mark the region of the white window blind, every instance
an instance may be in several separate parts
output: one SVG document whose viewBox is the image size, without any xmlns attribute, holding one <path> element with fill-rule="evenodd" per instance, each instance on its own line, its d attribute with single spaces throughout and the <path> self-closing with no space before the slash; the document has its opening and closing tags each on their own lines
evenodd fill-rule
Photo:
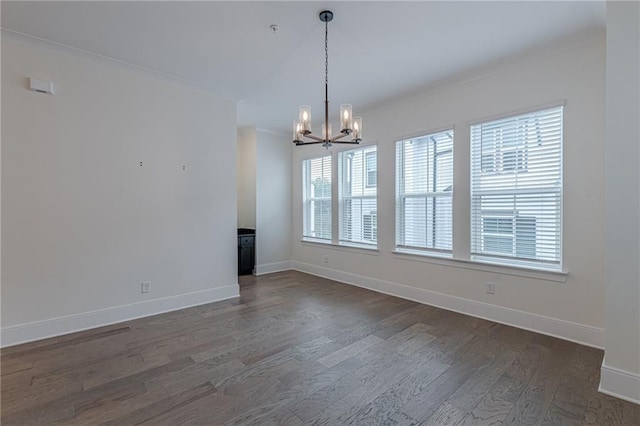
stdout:
<svg viewBox="0 0 640 426">
<path fill-rule="evenodd" d="M 338 171 L 339 187 L 339 242 L 372 245 L 377 245 L 377 152 L 376 146 L 362 148 L 340 152 L 338 156 L 339 167 Z"/>
<path fill-rule="evenodd" d="M 331 241 L 332 235 L 332 226 L 331 222 L 332 210 L 331 191 L 332 193 L 331 170 L 331 156 L 323 156 L 325 157 L 316 158 L 303 161 L 303 237 L 308 238 L 326 240 Z"/>
<path fill-rule="evenodd" d="M 453 182 L 453 130 L 441 132 L 396 142 L 396 247 L 400 249 L 413 249 L 435 251 L 450 253 L 452 249 L 452 204 Z"/>
<path fill-rule="evenodd" d="M 544 267 L 551 269 L 561 269 L 562 213 L 562 159 L 563 107 L 557 107 L 479 124 L 471 126 L 471 250 L 472 258 L 500 263 Z"/>
</svg>

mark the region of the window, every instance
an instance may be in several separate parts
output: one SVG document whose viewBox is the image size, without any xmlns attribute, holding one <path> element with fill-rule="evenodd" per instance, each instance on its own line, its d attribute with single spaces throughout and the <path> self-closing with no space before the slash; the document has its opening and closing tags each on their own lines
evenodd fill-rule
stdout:
<svg viewBox="0 0 640 426">
<path fill-rule="evenodd" d="M 452 200 L 453 178 L 453 129 L 424 136 L 396 142 L 396 247 L 401 248 L 437 251 L 450 253 L 452 249 Z"/>
<path fill-rule="evenodd" d="M 332 186 L 331 179 L 331 156 L 316 158 L 303 161 L 303 237 L 308 238 L 326 240 L 331 241 L 332 235 L 332 229 L 331 218 L 332 214 L 331 199 Z"/>
<path fill-rule="evenodd" d="M 374 150 L 374 152 L 370 152 L 366 153 L 366 184 L 367 188 L 376 187 L 377 185 L 377 154 Z"/>
<path fill-rule="evenodd" d="M 338 153 L 339 207 L 339 242 L 372 245 L 377 245 L 377 164 L 377 151 L 376 146 L 372 146 Z"/>
<path fill-rule="evenodd" d="M 473 259 L 488 260 L 500 263 L 528 266 L 541 266 L 553 269 L 561 269 L 562 177 L 562 107 L 548 109 L 471 126 L 471 253 Z"/>
</svg>

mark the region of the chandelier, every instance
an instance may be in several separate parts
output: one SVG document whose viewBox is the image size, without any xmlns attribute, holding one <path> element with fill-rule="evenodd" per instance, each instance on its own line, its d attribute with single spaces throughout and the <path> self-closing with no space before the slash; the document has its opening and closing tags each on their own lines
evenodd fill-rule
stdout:
<svg viewBox="0 0 640 426">
<path fill-rule="evenodd" d="M 332 128 L 329 122 L 328 95 L 328 22 L 332 21 L 333 17 L 333 12 L 327 10 L 320 12 L 319 17 L 320 21 L 325 23 L 325 95 L 324 122 L 322 126 L 322 138 L 312 134 L 311 127 L 311 108 L 307 105 L 300 106 L 298 119 L 294 120 L 293 131 L 293 143 L 297 145 L 305 145 L 321 143 L 323 147 L 328 148 L 334 143 L 339 143 L 358 144 L 362 141 L 361 137 L 362 129 L 362 117 L 352 117 L 352 107 L 349 103 L 341 105 L 339 118 L 340 130 L 336 136 L 332 136 Z M 341 140 L 350 136 L 351 140 Z"/>
</svg>

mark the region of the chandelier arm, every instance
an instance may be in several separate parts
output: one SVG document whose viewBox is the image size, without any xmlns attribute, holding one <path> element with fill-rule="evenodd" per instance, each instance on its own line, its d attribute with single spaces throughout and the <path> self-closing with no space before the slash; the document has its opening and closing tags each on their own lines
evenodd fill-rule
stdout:
<svg viewBox="0 0 640 426">
<path fill-rule="evenodd" d="M 341 133 L 330 139 L 330 142 L 338 141 L 338 140 L 347 136 L 347 134 Z"/>
<path fill-rule="evenodd" d="M 323 138 L 316 136 L 312 134 L 308 134 L 303 136 L 306 138 L 311 139 L 315 141 L 321 142 L 325 142 L 325 138 Z"/>
<path fill-rule="evenodd" d="M 321 139 L 320 140 L 314 141 L 303 141 L 293 142 L 297 145 L 307 145 L 323 143 L 323 144 L 327 142 Z"/>
</svg>

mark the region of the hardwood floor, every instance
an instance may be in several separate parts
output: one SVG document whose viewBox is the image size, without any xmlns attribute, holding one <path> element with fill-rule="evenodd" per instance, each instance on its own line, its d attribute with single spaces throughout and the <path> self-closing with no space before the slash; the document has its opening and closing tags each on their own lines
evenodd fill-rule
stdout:
<svg viewBox="0 0 640 426">
<path fill-rule="evenodd" d="M 241 277 L 241 297 L 239 298 L 5 349 L 1 353 L 2 425 L 68 424 L 149 425 L 275 425 L 409 425 L 484 425 L 503 424 L 526 425 L 640 425 L 640 407 L 597 392 L 602 351 L 296 272 L 286 272 L 260 277 Z"/>
</svg>

